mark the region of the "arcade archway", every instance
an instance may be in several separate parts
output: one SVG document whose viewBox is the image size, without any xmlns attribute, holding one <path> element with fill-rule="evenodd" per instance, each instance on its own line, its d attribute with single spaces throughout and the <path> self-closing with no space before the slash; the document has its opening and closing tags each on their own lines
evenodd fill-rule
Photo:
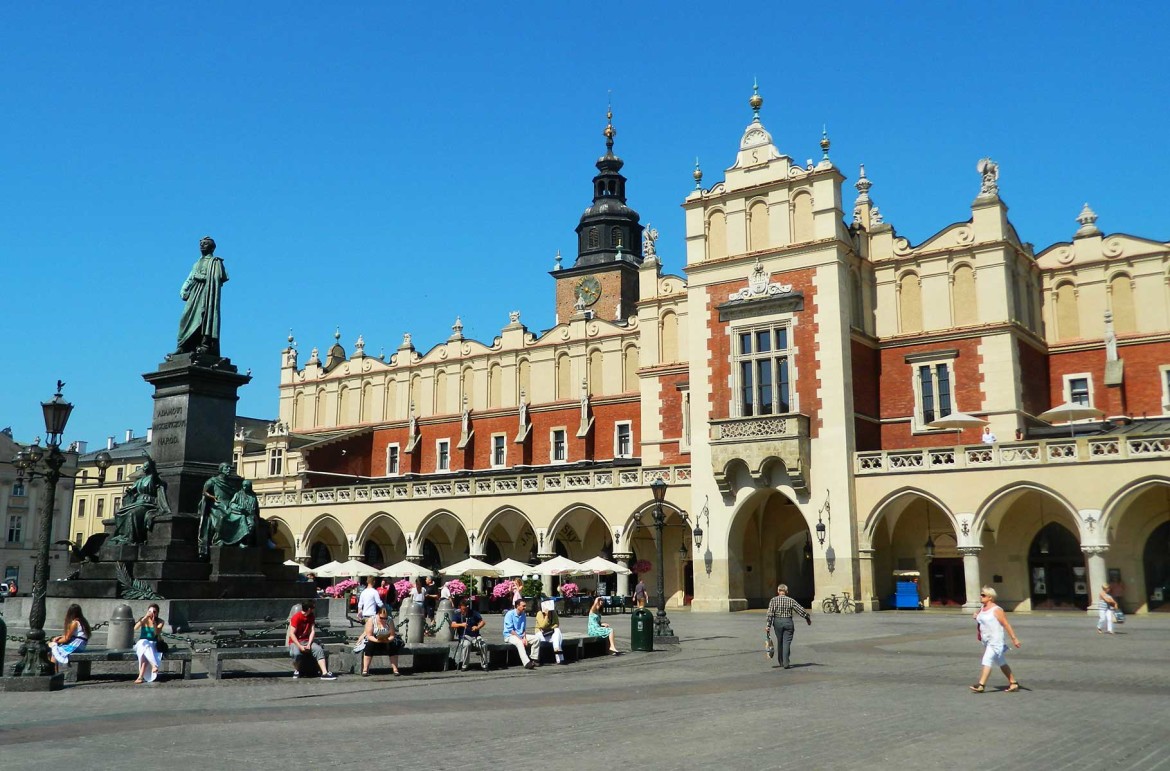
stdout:
<svg viewBox="0 0 1170 771">
<path fill-rule="evenodd" d="M 734 516 L 729 535 L 729 597 L 746 599 L 748 607 L 765 607 L 775 593 L 777 584 L 784 583 L 789 586 L 789 595 L 808 607 L 815 596 L 815 583 L 813 565 L 813 545 L 811 532 L 798 506 L 781 492 L 769 489 L 746 499 Z"/>
</svg>

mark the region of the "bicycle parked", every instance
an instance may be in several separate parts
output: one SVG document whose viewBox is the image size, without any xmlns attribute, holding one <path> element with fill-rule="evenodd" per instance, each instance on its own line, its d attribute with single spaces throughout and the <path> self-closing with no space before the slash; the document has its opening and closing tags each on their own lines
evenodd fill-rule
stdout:
<svg viewBox="0 0 1170 771">
<path fill-rule="evenodd" d="M 857 613 L 859 609 L 859 603 L 850 599 L 848 592 L 843 592 L 840 598 L 835 594 L 831 594 L 826 598 L 822 602 L 821 608 L 823 613 Z"/>
</svg>

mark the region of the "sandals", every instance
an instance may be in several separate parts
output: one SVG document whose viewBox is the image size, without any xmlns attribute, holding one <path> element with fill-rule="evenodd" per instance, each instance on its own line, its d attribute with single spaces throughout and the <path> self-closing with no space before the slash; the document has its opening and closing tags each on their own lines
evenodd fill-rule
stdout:
<svg viewBox="0 0 1170 771">
<path fill-rule="evenodd" d="M 985 693 L 985 685 L 977 683 L 970 686 L 969 685 L 969 689 L 974 693 Z"/>
<path fill-rule="evenodd" d="M 1005 692 L 1010 693 L 1019 692 L 1020 688 L 1018 681 L 1011 681 L 1009 685 Z"/>
</svg>

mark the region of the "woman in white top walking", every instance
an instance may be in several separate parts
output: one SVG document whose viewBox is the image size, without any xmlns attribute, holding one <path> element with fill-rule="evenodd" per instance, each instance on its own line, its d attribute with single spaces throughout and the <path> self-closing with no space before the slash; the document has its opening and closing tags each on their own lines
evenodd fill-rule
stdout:
<svg viewBox="0 0 1170 771">
<path fill-rule="evenodd" d="M 1097 625 L 1097 633 L 1103 633 L 1114 634 L 1114 630 L 1115 614 L 1118 608 L 1118 603 L 1112 596 L 1109 591 L 1109 584 L 1103 584 L 1099 593 L 1099 617 Z"/>
<path fill-rule="evenodd" d="M 1017 650 L 1021 645 L 1003 611 L 995 602 L 997 595 L 993 588 L 984 586 L 980 593 L 981 608 L 974 616 L 978 626 L 979 638 L 985 647 L 980 678 L 976 684 L 970 686 L 970 691 L 983 694 L 993 666 L 999 666 L 1009 681 L 1007 692 L 1017 692 L 1020 688 L 1005 657 L 1006 649 L 1005 632 Z"/>
</svg>

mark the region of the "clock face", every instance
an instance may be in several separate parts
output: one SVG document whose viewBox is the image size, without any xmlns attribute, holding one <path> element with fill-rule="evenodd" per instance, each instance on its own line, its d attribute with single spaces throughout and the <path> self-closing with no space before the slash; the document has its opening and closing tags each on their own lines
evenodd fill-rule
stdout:
<svg viewBox="0 0 1170 771">
<path fill-rule="evenodd" d="M 575 286 L 575 296 L 583 302 L 586 306 L 590 306 L 597 302 L 603 292 L 599 280 L 593 276 L 587 276 L 580 279 Z"/>
</svg>

